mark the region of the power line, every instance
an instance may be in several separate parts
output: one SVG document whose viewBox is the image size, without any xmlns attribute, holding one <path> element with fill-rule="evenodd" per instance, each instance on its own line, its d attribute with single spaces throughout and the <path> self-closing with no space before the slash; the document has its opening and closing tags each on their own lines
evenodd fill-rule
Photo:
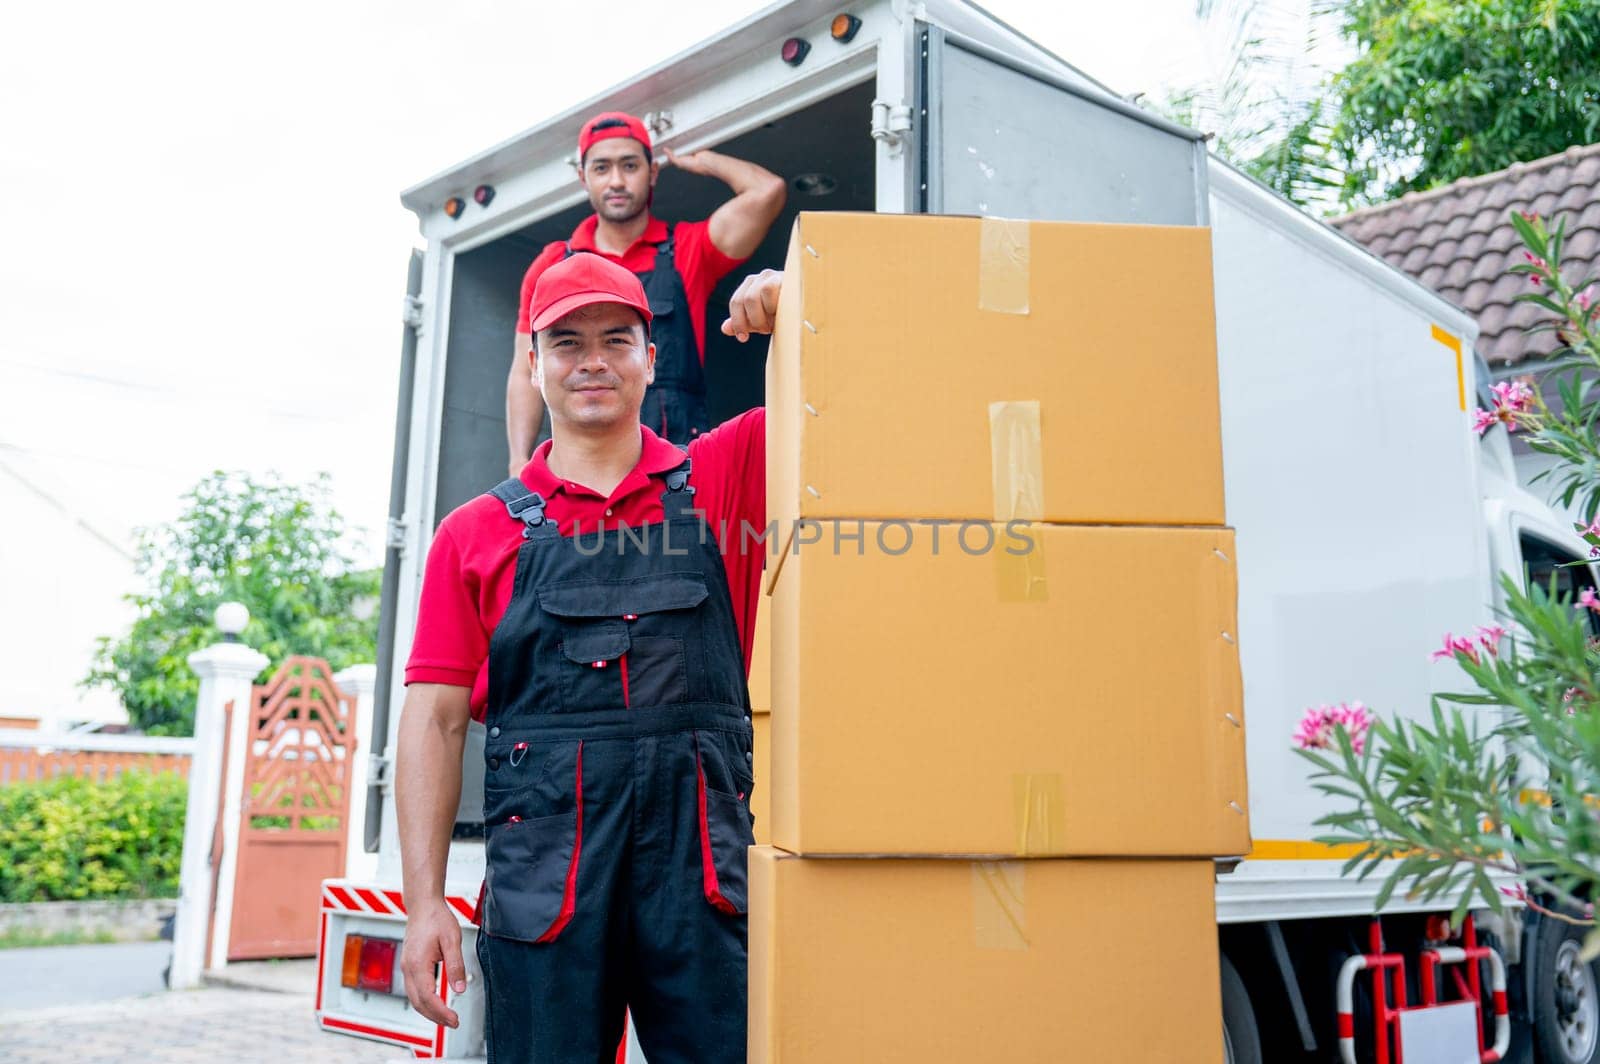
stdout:
<svg viewBox="0 0 1600 1064">
<path fill-rule="evenodd" d="M 90 535 L 131 563 L 137 559 L 120 544 L 102 532 L 72 510 L 69 506 L 2 460 L 0 460 L 0 471 L 7 474 Z"/>
</svg>

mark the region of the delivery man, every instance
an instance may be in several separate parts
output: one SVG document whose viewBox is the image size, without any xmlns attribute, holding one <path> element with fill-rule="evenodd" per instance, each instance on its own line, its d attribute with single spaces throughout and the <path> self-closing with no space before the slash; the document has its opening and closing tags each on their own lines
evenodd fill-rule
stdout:
<svg viewBox="0 0 1600 1064">
<path fill-rule="evenodd" d="M 486 880 L 479 907 L 478 955 L 485 982 L 490 1060 L 609 1063 L 617 1049 L 627 1009 L 650 1064 L 736 1064 L 746 1053 L 746 848 L 751 845 L 752 729 L 746 680 L 762 555 L 760 543 L 718 529 L 764 526 L 765 409 L 750 410 L 679 449 L 639 420 L 657 363 L 651 304 L 638 277 L 604 256 L 579 254 L 543 271 L 532 294 L 533 377 L 551 416 L 552 436 L 514 478 L 452 512 L 438 528 L 427 562 L 399 732 L 396 791 L 408 926 L 401 962 L 411 1005 L 436 1023 L 459 1022 L 437 995 L 437 964 L 458 993 L 466 988 L 459 927 L 444 899 L 446 856 L 461 785 L 461 758 L 469 717 L 485 723 Z M 774 302 L 776 285 L 756 296 L 749 281 L 740 295 L 758 309 L 732 315 L 723 331 L 748 337 Z"/>
<path fill-rule="evenodd" d="M 658 435 L 682 444 L 708 429 L 703 369 L 706 303 L 716 283 L 758 248 L 785 203 L 786 182 L 758 165 L 707 150 L 679 156 L 667 150 L 667 162 L 686 172 L 718 178 L 735 194 L 706 220 L 669 225 L 650 213 L 658 172 L 646 126 L 635 116 L 611 111 L 586 122 L 579 136 L 580 177 L 595 212 L 578 226 L 569 240 L 547 245 L 523 278 L 513 356 L 507 384 L 506 416 L 511 476 L 516 476 L 531 454 L 544 417 L 544 404 L 531 379 L 529 302 L 538 277 L 554 263 L 579 251 L 598 253 L 640 275 L 654 316 L 652 337 L 657 349 L 655 384 L 647 391 L 640 419 Z"/>
</svg>

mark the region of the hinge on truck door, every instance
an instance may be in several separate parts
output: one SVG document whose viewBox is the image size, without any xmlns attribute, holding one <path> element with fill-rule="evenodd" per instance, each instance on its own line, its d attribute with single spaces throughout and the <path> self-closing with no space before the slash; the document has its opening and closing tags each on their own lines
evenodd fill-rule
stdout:
<svg viewBox="0 0 1600 1064">
<path fill-rule="evenodd" d="M 404 297 L 402 309 L 402 319 L 405 326 L 415 330 L 420 330 L 423 320 L 423 301 L 415 295 L 408 294 Z"/>
<path fill-rule="evenodd" d="M 897 157 L 904 148 L 905 136 L 912 128 L 911 108 L 905 105 L 895 104 L 876 98 L 871 104 L 871 137 L 888 145 L 890 157 Z"/>
<path fill-rule="evenodd" d="M 407 528 L 406 523 L 400 518 L 388 517 L 386 527 L 385 545 L 387 549 L 403 550 L 405 546 L 405 539 Z"/>
<path fill-rule="evenodd" d="M 390 764 L 389 759 L 381 754 L 375 753 L 368 753 L 368 786 L 375 787 L 387 787 L 390 782 L 388 775 Z"/>
</svg>

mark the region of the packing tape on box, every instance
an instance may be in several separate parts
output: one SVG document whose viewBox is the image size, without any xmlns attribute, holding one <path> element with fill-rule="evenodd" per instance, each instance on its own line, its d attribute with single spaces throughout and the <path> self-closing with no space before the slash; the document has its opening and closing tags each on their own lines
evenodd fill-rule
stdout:
<svg viewBox="0 0 1600 1064">
<path fill-rule="evenodd" d="M 1045 507 L 1043 496 L 1041 410 L 1038 400 L 993 402 L 989 404 L 993 517 L 998 523 L 1013 520 L 1039 521 L 1043 519 Z"/>
<path fill-rule="evenodd" d="M 1030 260 L 1030 222 L 1023 220 L 985 217 L 981 220 L 979 259 L 979 307 L 983 310 L 1001 313 L 1024 315 L 1029 314 Z"/>
<path fill-rule="evenodd" d="M 1014 826 L 1016 830 L 1016 853 L 1023 856 L 1058 854 L 1062 848 L 1061 834 L 1065 825 L 1063 788 L 1060 773 L 1019 774 L 1012 776 Z"/>
<path fill-rule="evenodd" d="M 1006 546 L 995 549 L 997 598 L 1000 602 L 1037 602 L 1049 599 L 1042 540 L 1035 534 L 1012 534 L 1010 521 L 1043 521 L 1045 507 L 1043 495 L 1041 409 L 1038 400 L 990 402 L 989 406 L 992 503 L 995 522 L 1008 525 L 1003 538 Z"/>
<path fill-rule="evenodd" d="M 1026 950 L 1031 946 L 1026 934 L 1025 883 L 1025 867 L 1023 862 L 972 862 L 973 927 L 975 946 L 980 949 L 1009 950 Z"/>
</svg>

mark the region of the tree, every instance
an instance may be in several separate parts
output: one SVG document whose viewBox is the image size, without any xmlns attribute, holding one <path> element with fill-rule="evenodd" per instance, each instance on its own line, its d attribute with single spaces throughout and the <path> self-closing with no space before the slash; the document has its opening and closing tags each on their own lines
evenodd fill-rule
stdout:
<svg viewBox="0 0 1600 1064">
<path fill-rule="evenodd" d="M 1306 208 L 1332 208 L 1346 178 L 1334 153 L 1333 124 L 1336 109 L 1325 95 L 1330 72 L 1321 65 L 1328 41 L 1337 31 L 1326 0 L 1299 0 L 1293 4 L 1266 0 L 1197 0 L 1195 11 L 1218 62 L 1215 70 L 1199 83 L 1174 91 L 1157 109 L 1174 120 L 1213 135 L 1215 153 L 1295 203 Z"/>
<path fill-rule="evenodd" d="M 1347 174 L 1342 196 L 1349 205 L 1376 202 L 1556 153 L 1570 146 L 1594 142 L 1600 132 L 1600 65 L 1594 61 L 1600 42 L 1600 5 L 1591 0 L 1343 0 L 1343 31 L 1358 47 L 1358 56 L 1333 79 L 1333 90 L 1340 103 L 1337 125 L 1338 151 Z"/>
<path fill-rule="evenodd" d="M 1502 581 L 1507 615 L 1467 636 L 1448 636 L 1435 657 L 1453 659 L 1477 689 L 1435 696 L 1429 722 L 1374 718 L 1360 705 L 1310 711 L 1294 739 L 1315 767 L 1314 784 L 1339 806 L 1317 822 L 1332 831 L 1320 841 L 1360 847 L 1345 869 L 1364 877 L 1388 868 L 1379 906 L 1400 886 L 1420 898 L 1456 898 L 1458 916 L 1476 901 L 1500 910 L 1507 889 L 1534 908 L 1566 922 L 1594 928 L 1592 902 L 1600 896 L 1600 641 L 1593 634 L 1600 601 L 1593 588 L 1528 587 L 1508 575 Z M 1564 346 L 1550 372 L 1557 374 L 1562 409 L 1552 412 L 1536 388 L 1521 380 L 1496 384 L 1491 408 L 1477 412 L 1476 431 L 1526 431 L 1531 448 L 1559 460 L 1549 478 L 1560 498 L 1586 516 L 1574 529 L 1600 558 L 1600 444 L 1594 429 L 1600 417 L 1600 279 L 1569 281 L 1559 270 L 1565 226 L 1514 214 L 1512 221 L 1526 244 L 1525 261 L 1512 268 L 1531 283 L 1523 297 L 1550 315 L 1539 331 L 1553 331 Z M 1600 934 L 1591 930 L 1586 955 L 1600 954 Z M 1506 888 L 1493 877 L 1515 876 L 1520 886 Z"/>
<path fill-rule="evenodd" d="M 303 486 L 218 470 L 186 494 L 186 510 L 172 524 L 141 532 L 136 568 L 147 589 L 128 596 L 138 613 L 131 629 L 120 638 L 102 637 L 85 686 L 109 686 L 119 691 L 133 724 L 150 734 L 191 735 L 198 684 L 186 661 L 188 655 L 217 639 L 211 615 L 220 603 L 231 600 L 245 603 L 252 617 L 241 638 L 276 664 L 291 653 L 324 656 L 334 668 L 374 660 L 376 636 L 375 603 L 382 574 L 377 570 L 355 570 L 345 542 L 346 525 L 329 503 L 327 476 Z"/>
</svg>

